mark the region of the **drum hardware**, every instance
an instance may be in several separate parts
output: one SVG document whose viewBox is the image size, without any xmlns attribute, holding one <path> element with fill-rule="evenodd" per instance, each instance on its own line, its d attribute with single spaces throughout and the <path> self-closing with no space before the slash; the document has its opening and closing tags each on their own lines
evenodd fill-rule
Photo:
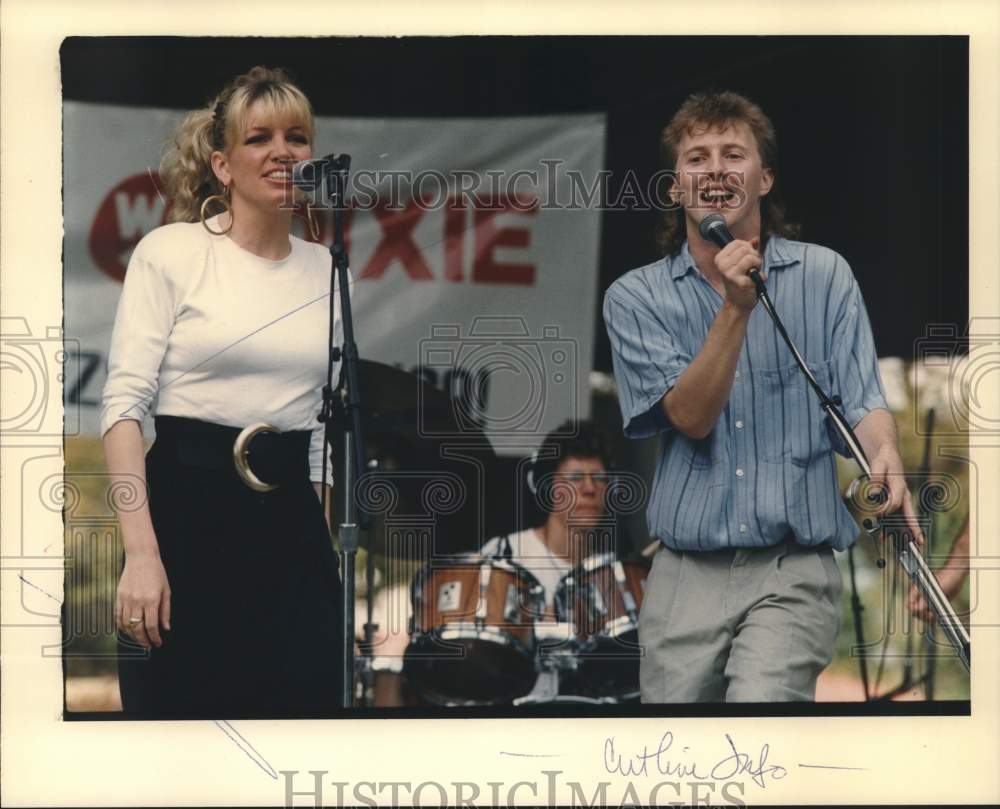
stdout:
<svg viewBox="0 0 1000 809">
<path fill-rule="evenodd" d="M 539 673 L 535 686 L 528 694 L 513 701 L 512 706 L 569 703 L 601 704 L 599 700 L 577 695 L 560 693 L 565 675 L 573 676 L 579 667 L 579 644 L 574 633 L 572 624 L 565 622 L 543 622 L 539 621 L 535 623 L 536 641 L 536 667 Z"/>
<path fill-rule="evenodd" d="M 640 553 L 641 557 L 650 558 L 654 556 L 662 543 L 657 539 L 655 539 L 646 546 Z"/>
<path fill-rule="evenodd" d="M 506 621 L 516 621 L 519 604 L 519 599 L 517 589 L 512 585 L 508 585 L 504 606 L 503 615 Z"/>
<path fill-rule="evenodd" d="M 618 590 L 622 597 L 629 621 L 637 627 L 638 623 L 637 607 L 636 602 L 631 592 L 629 591 L 623 566 L 620 560 L 616 560 L 613 565 L 614 574 Z"/>
<path fill-rule="evenodd" d="M 481 564 L 479 571 L 479 597 L 476 609 L 476 626 L 481 627 L 485 624 L 487 612 L 487 592 L 489 587 L 491 568 L 489 564 Z"/>
<path fill-rule="evenodd" d="M 373 688 L 374 682 L 373 659 L 370 653 L 366 653 L 362 644 L 362 652 L 354 656 L 354 664 L 355 684 L 354 695 L 355 703 L 363 705 L 370 705 L 369 696 Z"/>
<path fill-rule="evenodd" d="M 611 696 L 618 700 L 632 700 L 638 698 L 638 669 L 642 651 L 638 643 L 638 612 L 643 597 L 645 578 L 648 571 L 646 563 L 634 561 L 622 562 L 609 552 L 588 557 L 562 579 L 556 591 L 555 602 L 560 619 L 572 622 L 577 644 L 578 667 L 567 683 L 570 688 L 590 696 Z"/>
<path fill-rule="evenodd" d="M 575 672 L 579 666 L 579 642 L 573 631 L 573 624 L 566 622 L 536 622 L 535 627 L 537 653 L 536 658 L 536 667 L 539 672 L 548 671 Z"/>
</svg>

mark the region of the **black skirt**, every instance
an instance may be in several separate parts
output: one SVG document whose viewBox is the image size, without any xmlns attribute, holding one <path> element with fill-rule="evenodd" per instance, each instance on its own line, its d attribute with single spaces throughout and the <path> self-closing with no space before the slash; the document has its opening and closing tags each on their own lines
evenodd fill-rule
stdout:
<svg viewBox="0 0 1000 809">
<path fill-rule="evenodd" d="M 342 588 L 339 565 L 316 493 L 308 478 L 308 432 L 283 442 L 297 444 L 291 465 L 284 463 L 280 488 L 263 494 L 253 491 L 237 475 L 231 461 L 232 429 L 185 419 L 161 416 L 156 419 L 157 438 L 145 461 L 152 520 L 171 591 L 171 631 L 162 633 L 163 645 L 148 652 L 119 637 L 118 669 L 124 713 L 135 718 L 225 718 L 326 717 L 340 712 L 342 673 Z"/>
</svg>

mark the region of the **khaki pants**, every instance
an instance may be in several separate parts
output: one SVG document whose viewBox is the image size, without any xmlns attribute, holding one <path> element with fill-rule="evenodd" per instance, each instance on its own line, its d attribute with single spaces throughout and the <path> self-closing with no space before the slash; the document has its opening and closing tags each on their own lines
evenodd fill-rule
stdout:
<svg viewBox="0 0 1000 809">
<path fill-rule="evenodd" d="M 640 670 L 641 699 L 647 703 L 813 701 L 817 677 L 831 661 L 841 621 L 842 578 L 830 547 L 810 548 L 785 539 L 771 548 L 680 553 L 660 545 L 648 577 L 639 622 L 639 640 L 645 651 Z"/>
</svg>

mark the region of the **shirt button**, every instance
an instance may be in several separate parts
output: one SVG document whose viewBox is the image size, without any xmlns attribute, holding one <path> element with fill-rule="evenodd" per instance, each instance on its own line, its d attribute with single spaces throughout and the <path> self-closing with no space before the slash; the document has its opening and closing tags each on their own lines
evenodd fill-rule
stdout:
<svg viewBox="0 0 1000 809">
<path fill-rule="evenodd" d="M 744 475 L 744 471 L 742 468 L 738 468 L 737 467 L 736 472 L 737 477 L 743 477 Z"/>
<path fill-rule="evenodd" d="M 745 423 L 741 420 L 737 420 L 735 423 L 736 428 L 738 429 L 742 429 Z"/>
<path fill-rule="evenodd" d="M 735 373 L 735 378 L 739 378 L 740 376 L 741 375 L 739 370 L 736 370 Z"/>
<path fill-rule="evenodd" d="M 748 526 L 745 524 L 740 524 L 739 529 L 740 533 L 745 535 L 748 531 Z"/>
</svg>

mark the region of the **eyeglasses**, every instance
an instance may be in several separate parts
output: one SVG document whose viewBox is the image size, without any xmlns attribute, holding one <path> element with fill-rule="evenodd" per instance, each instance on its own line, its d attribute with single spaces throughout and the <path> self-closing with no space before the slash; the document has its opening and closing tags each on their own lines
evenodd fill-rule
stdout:
<svg viewBox="0 0 1000 809">
<path fill-rule="evenodd" d="M 607 486 L 611 479 L 611 475 L 605 472 L 598 473 L 577 471 L 579 472 L 560 473 L 554 476 L 558 479 L 567 481 L 575 485 L 581 484 L 588 477 L 594 486 Z"/>
</svg>

